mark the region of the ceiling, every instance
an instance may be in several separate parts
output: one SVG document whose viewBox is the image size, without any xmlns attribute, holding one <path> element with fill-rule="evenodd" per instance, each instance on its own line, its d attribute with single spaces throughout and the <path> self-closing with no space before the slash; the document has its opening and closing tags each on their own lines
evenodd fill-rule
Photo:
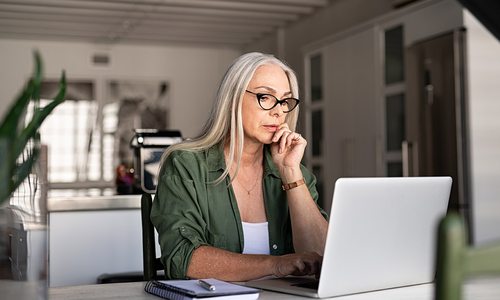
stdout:
<svg viewBox="0 0 500 300">
<path fill-rule="evenodd" d="M 282 27 L 298 21 L 329 5 L 331 0 L 0 0 L 0 37 L 11 38 L 76 40 L 97 43 L 135 43 L 158 44 L 176 43 L 236 47 L 242 47 Z"/>
</svg>

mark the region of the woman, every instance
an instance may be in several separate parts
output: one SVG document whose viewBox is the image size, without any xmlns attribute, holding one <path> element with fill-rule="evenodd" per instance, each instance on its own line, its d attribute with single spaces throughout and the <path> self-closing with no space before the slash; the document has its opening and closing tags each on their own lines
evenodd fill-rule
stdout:
<svg viewBox="0 0 500 300">
<path fill-rule="evenodd" d="M 168 148 L 163 157 L 163 161 L 151 218 L 159 234 L 163 262 L 167 278 L 215 278 L 231 281 L 244 281 L 271 275 L 277 276 L 319 274 L 327 228 L 326 214 L 316 205 L 317 195 L 314 176 L 300 163 L 307 143 L 303 137 L 294 131 L 298 113 L 298 89 L 296 77 L 291 69 L 273 56 L 257 53 L 248 53 L 236 59 L 225 75 L 217 93 L 216 102 L 201 137 Z"/>
</svg>

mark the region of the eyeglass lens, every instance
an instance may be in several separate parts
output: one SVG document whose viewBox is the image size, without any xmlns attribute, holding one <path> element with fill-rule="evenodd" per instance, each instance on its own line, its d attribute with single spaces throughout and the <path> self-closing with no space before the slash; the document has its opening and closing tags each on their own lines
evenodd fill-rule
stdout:
<svg viewBox="0 0 500 300">
<path fill-rule="evenodd" d="M 261 107 L 266 110 L 270 110 L 274 108 L 279 102 L 284 113 L 285 112 L 289 112 L 294 109 L 297 105 L 299 101 L 298 99 L 292 98 L 287 98 L 280 100 L 279 100 L 274 96 L 270 94 L 256 94 L 258 100 Z"/>
</svg>

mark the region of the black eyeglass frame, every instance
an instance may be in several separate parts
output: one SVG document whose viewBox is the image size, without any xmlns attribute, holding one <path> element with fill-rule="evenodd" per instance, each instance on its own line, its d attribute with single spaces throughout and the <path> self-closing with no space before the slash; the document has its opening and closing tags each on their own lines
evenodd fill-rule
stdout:
<svg viewBox="0 0 500 300">
<path fill-rule="evenodd" d="M 247 92 L 256 96 L 257 99 L 260 107 L 265 110 L 271 110 L 277 106 L 279 104 L 286 103 L 290 104 L 289 100 L 294 100 L 295 104 L 291 109 L 287 110 L 288 111 L 283 110 L 283 113 L 288 113 L 292 111 L 299 105 L 300 101 L 299 99 L 291 97 L 288 97 L 280 100 L 275 96 L 271 94 L 263 93 L 256 93 L 248 90 L 244 90 Z M 261 103 L 261 98 L 265 96 L 270 96 L 276 100 L 275 104 L 270 108 L 264 108 Z"/>
</svg>

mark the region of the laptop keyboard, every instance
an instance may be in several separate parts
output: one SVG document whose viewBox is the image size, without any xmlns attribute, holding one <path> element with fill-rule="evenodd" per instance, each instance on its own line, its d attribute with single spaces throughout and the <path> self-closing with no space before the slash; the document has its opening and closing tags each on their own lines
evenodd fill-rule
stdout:
<svg viewBox="0 0 500 300">
<path fill-rule="evenodd" d="M 292 286 L 296 286 L 298 287 L 310 289 L 317 290 L 319 285 L 319 280 L 314 280 L 310 281 L 304 282 L 292 284 Z"/>
</svg>

